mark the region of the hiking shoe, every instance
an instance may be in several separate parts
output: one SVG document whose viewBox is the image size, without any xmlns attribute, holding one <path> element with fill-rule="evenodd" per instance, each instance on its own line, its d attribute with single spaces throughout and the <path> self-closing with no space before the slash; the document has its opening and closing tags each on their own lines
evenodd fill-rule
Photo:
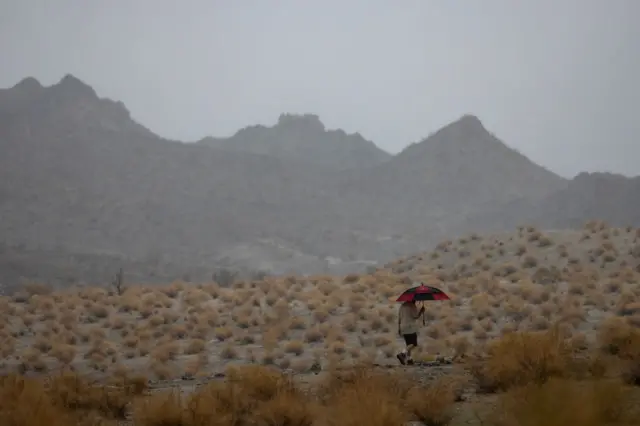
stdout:
<svg viewBox="0 0 640 426">
<path fill-rule="evenodd" d="M 398 359 L 402 365 L 406 365 L 406 354 L 402 353 L 398 353 L 397 356 Z"/>
</svg>

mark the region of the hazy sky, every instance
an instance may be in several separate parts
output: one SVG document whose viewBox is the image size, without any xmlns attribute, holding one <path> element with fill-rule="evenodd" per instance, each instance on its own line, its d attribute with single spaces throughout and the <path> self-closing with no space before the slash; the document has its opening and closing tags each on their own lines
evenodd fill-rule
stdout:
<svg viewBox="0 0 640 426">
<path fill-rule="evenodd" d="M 273 124 L 281 112 L 317 113 L 327 127 L 360 133 L 393 153 L 466 113 L 476 114 L 490 131 L 536 161 L 568 177 L 581 170 L 608 170 L 635 175 L 640 174 L 640 24 L 640 0 L 395 0 L 288 0 L 182 0 L 0 0 L 0 86 L 7 88 L 26 76 L 34 76 L 48 86 L 70 72 L 94 87 L 100 95 L 123 101 L 137 120 L 162 136 L 191 141 L 209 135 L 226 136 L 249 124 Z"/>
</svg>

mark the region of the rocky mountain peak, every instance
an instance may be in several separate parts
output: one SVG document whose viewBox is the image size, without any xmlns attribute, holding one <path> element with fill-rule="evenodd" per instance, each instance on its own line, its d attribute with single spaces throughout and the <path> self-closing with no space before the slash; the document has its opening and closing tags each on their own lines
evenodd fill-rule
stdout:
<svg viewBox="0 0 640 426">
<path fill-rule="evenodd" d="M 43 89 L 43 87 L 37 79 L 33 77 L 26 77 L 19 82 L 10 89 L 8 90 L 14 90 L 27 91 L 31 92 Z"/>
<path fill-rule="evenodd" d="M 294 128 L 304 130 L 323 132 L 325 131 L 325 127 L 318 115 L 312 114 L 300 114 L 282 113 L 278 119 L 277 126 L 283 128 Z"/>
<path fill-rule="evenodd" d="M 90 86 L 78 78 L 70 74 L 66 74 L 58 83 L 51 86 L 48 89 L 51 93 L 62 98 L 75 100 L 84 99 L 93 99 L 97 100 L 99 99 L 94 89 Z"/>
</svg>

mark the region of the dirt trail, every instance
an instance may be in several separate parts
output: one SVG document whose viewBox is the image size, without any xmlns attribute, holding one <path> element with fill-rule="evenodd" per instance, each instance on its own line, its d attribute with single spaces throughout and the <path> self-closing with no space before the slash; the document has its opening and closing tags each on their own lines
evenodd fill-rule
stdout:
<svg viewBox="0 0 640 426">
<path fill-rule="evenodd" d="M 373 365 L 371 370 L 406 373 L 420 383 L 427 383 L 445 377 L 451 377 L 452 380 L 458 379 L 471 379 L 466 365 L 458 364 L 442 364 L 432 363 L 421 365 L 411 366 L 389 365 Z M 196 391 L 200 387 L 212 382 L 228 380 L 224 374 L 218 373 L 207 377 L 150 382 L 147 394 L 151 395 L 158 392 L 165 392 L 169 391 L 178 392 L 184 396 Z M 472 381 L 468 380 L 468 384 L 459 396 L 459 401 L 454 408 L 452 425 L 469 425 L 479 424 L 476 414 L 479 400 L 472 385 Z M 311 390 L 330 374 L 335 374 L 332 370 L 326 369 L 318 372 L 298 373 L 288 372 L 300 386 L 304 390 Z M 133 425 L 130 412 L 126 419 L 120 424 L 129 426 Z M 342 367 L 337 370 L 345 372 L 352 371 L 354 367 Z"/>
<path fill-rule="evenodd" d="M 385 371 L 392 371 L 405 372 L 411 376 L 415 375 L 415 380 L 423 384 L 445 376 L 450 376 L 463 377 L 468 376 L 468 372 L 464 366 L 457 364 L 425 364 L 423 365 L 410 366 L 390 365 L 376 365 L 372 366 L 372 370 Z M 173 390 L 188 394 L 200 387 L 214 381 L 223 381 L 227 379 L 224 373 L 218 373 L 213 375 L 205 377 L 160 381 L 154 381 L 149 383 L 149 392 L 151 393 L 169 390 Z M 296 382 L 304 387 L 316 384 L 323 379 L 332 371 L 330 370 L 324 370 L 316 373 L 312 372 L 302 373 L 285 372 L 292 376 Z M 353 370 L 353 367 L 341 367 L 337 371 L 346 371 Z"/>
</svg>

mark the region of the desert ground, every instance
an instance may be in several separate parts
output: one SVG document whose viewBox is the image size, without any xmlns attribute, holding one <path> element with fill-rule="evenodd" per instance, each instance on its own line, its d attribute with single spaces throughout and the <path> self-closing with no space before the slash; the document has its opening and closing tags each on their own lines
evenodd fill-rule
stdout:
<svg viewBox="0 0 640 426">
<path fill-rule="evenodd" d="M 544 231 L 526 226 L 505 234 L 477 235 L 440 243 L 434 250 L 395 261 L 365 275 L 294 277 L 269 277 L 259 281 L 239 281 L 226 288 L 214 283 L 175 282 L 160 286 L 86 287 L 53 290 L 42 284 L 28 283 L 20 293 L 0 299 L 0 359 L 3 376 L 0 389 L 0 424 L 15 425 L 101 424 L 170 425 L 365 425 L 444 424 L 561 425 L 640 424 L 638 385 L 640 381 L 640 228 L 612 228 L 594 220 L 579 230 Z M 395 357 L 403 343 L 397 333 L 397 295 L 418 281 L 443 289 L 452 300 L 427 302 L 416 367 L 400 367 Z"/>
</svg>

